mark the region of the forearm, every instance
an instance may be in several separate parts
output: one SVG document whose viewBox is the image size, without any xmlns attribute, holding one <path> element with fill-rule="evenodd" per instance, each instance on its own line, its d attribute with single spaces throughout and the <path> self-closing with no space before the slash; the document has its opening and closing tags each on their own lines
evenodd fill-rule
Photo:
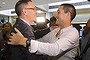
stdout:
<svg viewBox="0 0 90 60">
<path fill-rule="evenodd" d="M 61 39 L 63 40 L 59 40 L 54 43 L 45 43 L 33 40 L 31 40 L 31 44 L 29 52 L 30 51 L 32 53 L 38 52 L 42 54 L 45 54 L 51 56 L 55 56 L 59 54 L 62 55 L 62 53 L 63 53 L 68 50 L 69 50 L 78 45 L 78 40 L 74 41 L 76 40 L 72 41 L 68 40 L 70 41 L 63 39 L 65 40 Z"/>
<path fill-rule="evenodd" d="M 38 52 L 42 54 L 45 54 L 51 56 L 55 56 L 59 54 L 59 52 L 62 52 L 62 50 L 60 50 L 58 44 L 54 43 L 55 44 L 44 43 L 33 40 L 31 40 L 30 52 L 33 53 Z"/>
</svg>

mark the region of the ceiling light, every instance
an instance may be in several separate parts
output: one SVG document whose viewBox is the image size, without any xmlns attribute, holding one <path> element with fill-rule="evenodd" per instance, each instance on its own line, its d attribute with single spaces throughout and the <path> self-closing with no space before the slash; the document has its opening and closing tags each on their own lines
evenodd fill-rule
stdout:
<svg viewBox="0 0 90 60">
<path fill-rule="evenodd" d="M 2 4 L 5 4 L 5 2 L 2 2 Z"/>
</svg>

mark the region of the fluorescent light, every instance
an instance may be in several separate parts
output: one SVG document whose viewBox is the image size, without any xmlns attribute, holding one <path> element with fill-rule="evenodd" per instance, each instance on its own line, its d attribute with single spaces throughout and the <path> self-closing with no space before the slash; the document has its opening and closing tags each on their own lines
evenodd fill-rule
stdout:
<svg viewBox="0 0 90 60">
<path fill-rule="evenodd" d="M 55 5 L 59 5 L 65 3 L 74 3 L 86 1 L 88 0 L 69 0 L 71 1 L 66 1 L 60 2 L 50 3 L 49 6 Z"/>
<path fill-rule="evenodd" d="M 37 13 L 45 13 L 43 11 L 39 10 L 37 10 Z"/>
</svg>

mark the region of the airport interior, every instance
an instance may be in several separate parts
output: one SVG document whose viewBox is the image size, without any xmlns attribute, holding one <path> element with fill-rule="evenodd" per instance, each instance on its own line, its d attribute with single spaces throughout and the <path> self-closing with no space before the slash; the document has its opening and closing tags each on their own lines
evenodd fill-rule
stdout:
<svg viewBox="0 0 90 60">
<path fill-rule="evenodd" d="M 41 22 L 45 22 L 46 19 L 50 20 L 50 17 L 55 16 L 56 16 L 56 13 L 59 5 L 65 3 L 69 3 L 74 5 L 76 9 L 76 13 L 77 13 L 75 18 L 72 22 L 73 25 L 78 29 L 80 34 L 80 38 L 82 38 L 82 32 L 84 28 L 85 27 L 88 20 L 89 18 L 90 20 L 90 1 L 88 0 L 31 0 L 34 2 L 37 9 L 37 17 L 36 22 L 39 22 L 37 23 Z M 10 22 L 13 26 L 16 20 L 17 16 L 15 12 L 15 8 L 14 10 L 15 6 L 15 5 L 18 0 L 0 0 L 0 30 L 2 26 L 2 24 L 3 24 L 7 22 Z M 37 24 L 34 22 L 30 24 L 33 26 Z M 37 38 L 39 38 L 38 36 Z M 42 21 L 39 21 L 40 20 Z"/>
</svg>

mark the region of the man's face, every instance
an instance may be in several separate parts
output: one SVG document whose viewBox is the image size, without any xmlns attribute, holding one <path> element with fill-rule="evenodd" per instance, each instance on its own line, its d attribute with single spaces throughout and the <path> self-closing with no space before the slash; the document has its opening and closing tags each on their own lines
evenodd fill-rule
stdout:
<svg viewBox="0 0 90 60">
<path fill-rule="evenodd" d="M 32 22 L 35 20 L 36 20 L 36 8 L 33 2 L 28 2 L 28 6 L 25 8 L 27 13 L 27 15 L 26 15 L 29 21 Z"/>
<path fill-rule="evenodd" d="M 64 14 L 63 6 L 60 6 L 58 10 L 57 11 L 56 19 L 57 18 L 56 24 L 60 25 L 60 24 L 64 23 L 67 18 L 67 16 L 65 12 Z"/>
</svg>

